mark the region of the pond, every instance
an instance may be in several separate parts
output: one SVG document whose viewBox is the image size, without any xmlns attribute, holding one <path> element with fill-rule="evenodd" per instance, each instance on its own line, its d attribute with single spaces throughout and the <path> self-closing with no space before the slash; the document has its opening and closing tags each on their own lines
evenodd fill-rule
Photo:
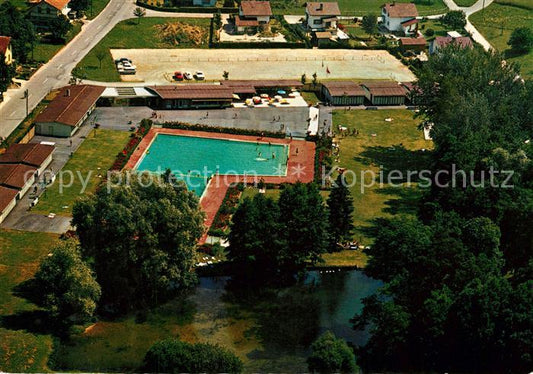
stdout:
<svg viewBox="0 0 533 374">
<path fill-rule="evenodd" d="M 179 336 L 183 341 L 220 344 L 234 352 L 245 362 L 245 372 L 304 372 L 308 369 L 305 360 L 309 352 L 309 344 L 323 332 L 329 329 L 352 344 L 363 345 L 368 338 L 368 333 L 353 330 L 349 321 L 362 307 L 361 299 L 374 293 L 383 283 L 367 277 L 359 270 L 323 270 L 309 272 L 305 280 L 296 285 L 281 289 L 262 289 L 234 285 L 228 277 L 201 277 L 198 285 L 188 297 L 176 299 L 153 310 L 140 320 L 137 315 L 117 320 L 99 322 L 58 347 L 55 357 L 58 366 L 53 369 L 91 371 L 133 371 L 138 369 L 147 350 L 157 340 Z"/>
</svg>

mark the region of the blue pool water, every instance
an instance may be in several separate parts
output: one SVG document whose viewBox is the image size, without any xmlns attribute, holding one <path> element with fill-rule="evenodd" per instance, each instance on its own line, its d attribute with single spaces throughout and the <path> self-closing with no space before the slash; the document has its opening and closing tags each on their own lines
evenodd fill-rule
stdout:
<svg viewBox="0 0 533 374">
<path fill-rule="evenodd" d="M 277 145 L 260 142 L 247 142 L 227 140 L 162 134 L 158 134 L 154 140 L 136 170 L 163 173 L 168 167 L 179 179 L 184 180 L 190 189 L 200 196 L 205 188 L 210 177 L 218 171 L 220 174 L 273 176 L 286 175 L 286 170 L 288 149 L 287 145 Z"/>
</svg>

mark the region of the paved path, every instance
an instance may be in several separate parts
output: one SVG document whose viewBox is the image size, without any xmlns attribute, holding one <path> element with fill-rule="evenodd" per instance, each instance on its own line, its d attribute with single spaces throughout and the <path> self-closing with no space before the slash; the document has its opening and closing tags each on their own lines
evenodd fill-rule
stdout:
<svg viewBox="0 0 533 374">
<path fill-rule="evenodd" d="M 68 84 L 72 70 L 97 43 L 120 21 L 133 18 L 133 11 L 136 7 L 133 0 L 111 0 L 106 8 L 93 20 L 86 23 L 79 34 L 47 63 L 40 68 L 29 80 L 22 84 L 21 88 L 14 90 L 6 95 L 9 99 L 0 105 L 0 137 L 7 137 L 26 116 L 25 100 L 21 99 L 26 88 L 29 92 L 29 110 L 31 111 L 51 90 Z M 200 18 L 211 18 L 212 14 L 158 12 L 151 10 L 147 10 L 146 17 L 167 17 Z"/>
</svg>

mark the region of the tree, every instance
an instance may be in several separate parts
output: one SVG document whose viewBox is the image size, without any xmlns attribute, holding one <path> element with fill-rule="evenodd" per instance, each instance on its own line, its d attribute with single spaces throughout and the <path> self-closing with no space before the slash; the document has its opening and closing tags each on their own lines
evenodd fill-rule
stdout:
<svg viewBox="0 0 533 374">
<path fill-rule="evenodd" d="M 15 68 L 14 64 L 6 64 L 5 59 L 5 55 L 0 52 L 0 94 L 4 92 L 8 89 L 11 84 L 12 80 L 15 75 Z"/>
<path fill-rule="evenodd" d="M 222 26 L 222 22 L 221 13 L 219 9 L 218 11 L 214 13 L 213 18 L 213 25 L 215 30 L 220 30 L 220 29 Z"/>
<path fill-rule="evenodd" d="M 138 18 L 138 24 L 140 24 L 140 19 L 146 15 L 146 11 L 145 9 L 140 7 L 136 7 L 133 12 L 133 15 Z"/>
<path fill-rule="evenodd" d="M 50 25 L 52 37 L 55 40 L 61 40 L 65 41 L 65 38 L 69 31 L 72 30 L 72 25 L 66 16 L 61 15 L 54 18 L 50 21 Z"/>
<path fill-rule="evenodd" d="M 329 230 L 332 246 L 336 246 L 338 242 L 351 240 L 353 228 L 353 213 L 354 209 L 353 204 L 353 200 L 346 185 L 346 181 L 342 174 L 338 176 L 338 177 L 332 188 L 327 201 L 328 208 Z"/>
<path fill-rule="evenodd" d="M 337 338 L 335 336 L 332 332 L 327 331 L 316 340 L 311 346 L 312 353 L 307 360 L 309 371 L 312 373 L 354 373 L 358 371 L 353 351 L 346 343 L 343 339 Z"/>
<path fill-rule="evenodd" d="M 377 27 L 377 16 L 374 14 L 368 14 L 364 16 L 363 16 L 362 20 L 361 25 L 363 29 L 367 34 L 372 35 L 376 33 Z"/>
<path fill-rule="evenodd" d="M 95 55 L 99 62 L 99 67 L 102 68 L 102 62 L 108 54 L 108 53 L 105 49 L 101 48 L 100 48 L 96 50 Z"/>
<path fill-rule="evenodd" d="M 228 80 L 229 78 L 229 73 L 228 71 L 224 71 L 223 74 L 223 76 L 224 80 Z"/>
<path fill-rule="evenodd" d="M 61 243 L 53 249 L 51 256 L 45 258 L 41 264 L 35 276 L 36 284 L 39 290 L 43 305 L 48 308 L 60 319 L 75 319 L 83 321 L 89 319 L 93 314 L 101 294 L 100 287 L 96 281 L 90 267 L 82 260 L 77 241 L 69 240 Z"/>
<path fill-rule="evenodd" d="M 464 11 L 460 10 L 453 10 L 448 12 L 441 18 L 441 22 L 449 26 L 455 30 L 462 29 L 466 26 L 466 15 Z"/>
<path fill-rule="evenodd" d="M 233 353 L 217 345 L 201 343 L 191 344 L 179 341 L 178 339 L 169 339 L 157 342 L 148 350 L 144 359 L 144 370 L 151 372 L 180 373 L 240 373 L 243 369 L 242 361 Z"/>
<path fill-rule="evenodd" d="M 280 213 L 280 222 L 283 227 L 281 234 L 287 244 L 286 250 L 282 260 L 283 266 L 294 271 L 300 271 L 309 263 L 315 263 L 319 260 L 322 253 L 326 252 L 328 244 L 327 221 L 327 215 L 323 200 L 317 185 L 313 183 L 305 184 L 299 182 L 292 185 L 286 185 L 282 191 L 278 202 Z"/>
<path fill-rule="evenodd" d="M 313 77 L 312 82 L 313 86 L 316 86 L 318 82 L 318 76 L 316 72 L 314 74 L 313 72 L 312 79 Z"/>
<path fill-rule="evenodd" d="M 11 44 L 14 58 L 19 62 L 24 63 L 27 61 L 28 55 L 31 49 L 31 45 L 35 42 L 36 37 L 33 25 L 30 21 L 25 18 L 23 13 L 16 8 L 10 1 L 5 1 L 0 4 L 0 35 L 11 36 Z"/>
<path fill-rule="evenodd" d="M 232 8 L 236 5 L 235 4 L 234 0 L 224 0 L 224 5 L 222 6 L 226 7 L 230 7 Z"/>
<path fill-rule="evenodd" d="M 528 53 L 533 47 L 533 33 L 530 28 L 526 27 L 520 27 L 514 29 L 507 44 L 507 45 L 511 46 L 512 50 L 522 54 Z"/>
<path fill-rule="evenodd" d="M 124 172 L 110 176 L 107 189 L 102 187 L 93 195 L 88 195 L 76 203 L 73 209 L 73 224 L 77 228 L 83 256 L 91 261 L 102 289 L 102 304 L 108 311 L 123 312 L 137 307 L 160 302 L 195 283 L 196 278 L 193 270 L 196 244 L 204 230 L 203 223 L 204 215 L 199 208 L 198 198 L 181 182 L 170 184 L 153 175 Z"/>
<path fill-rule="evenodd" d="M 88 9 L 90 5 L 90 1 L 92 0 L 73 0 L 69 2 L 69 6 L 72 10 L 79 11 L 84 11 Z"/>
<path fill-rule="evenodd" d="M 307 77 L 305 73 L 303 75 L 302 73 L 301 79 L 301 83 L 304 85 L 306 85 L 307 81 Z"/>
</svg>

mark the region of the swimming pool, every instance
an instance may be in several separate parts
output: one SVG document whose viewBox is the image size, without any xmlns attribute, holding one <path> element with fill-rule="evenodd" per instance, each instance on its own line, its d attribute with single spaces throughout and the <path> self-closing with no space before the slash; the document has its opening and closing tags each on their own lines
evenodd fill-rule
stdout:
<svg viewBox="0 0 533 374">
<path fill-rule="evenodd" d="M 158 134 L 137 166 L 137 170 L 161 173 L 168 168 L 180 179 L 185 181 L 190 190 L 201 196 L 210 177 L 218 171 L 219 174 L 243 175 L 280 176 L 286 175 L 287 165 L 288 145 L 271 144 L 267 142 L 252 142 L 163 134 Z"/>
</svg>

